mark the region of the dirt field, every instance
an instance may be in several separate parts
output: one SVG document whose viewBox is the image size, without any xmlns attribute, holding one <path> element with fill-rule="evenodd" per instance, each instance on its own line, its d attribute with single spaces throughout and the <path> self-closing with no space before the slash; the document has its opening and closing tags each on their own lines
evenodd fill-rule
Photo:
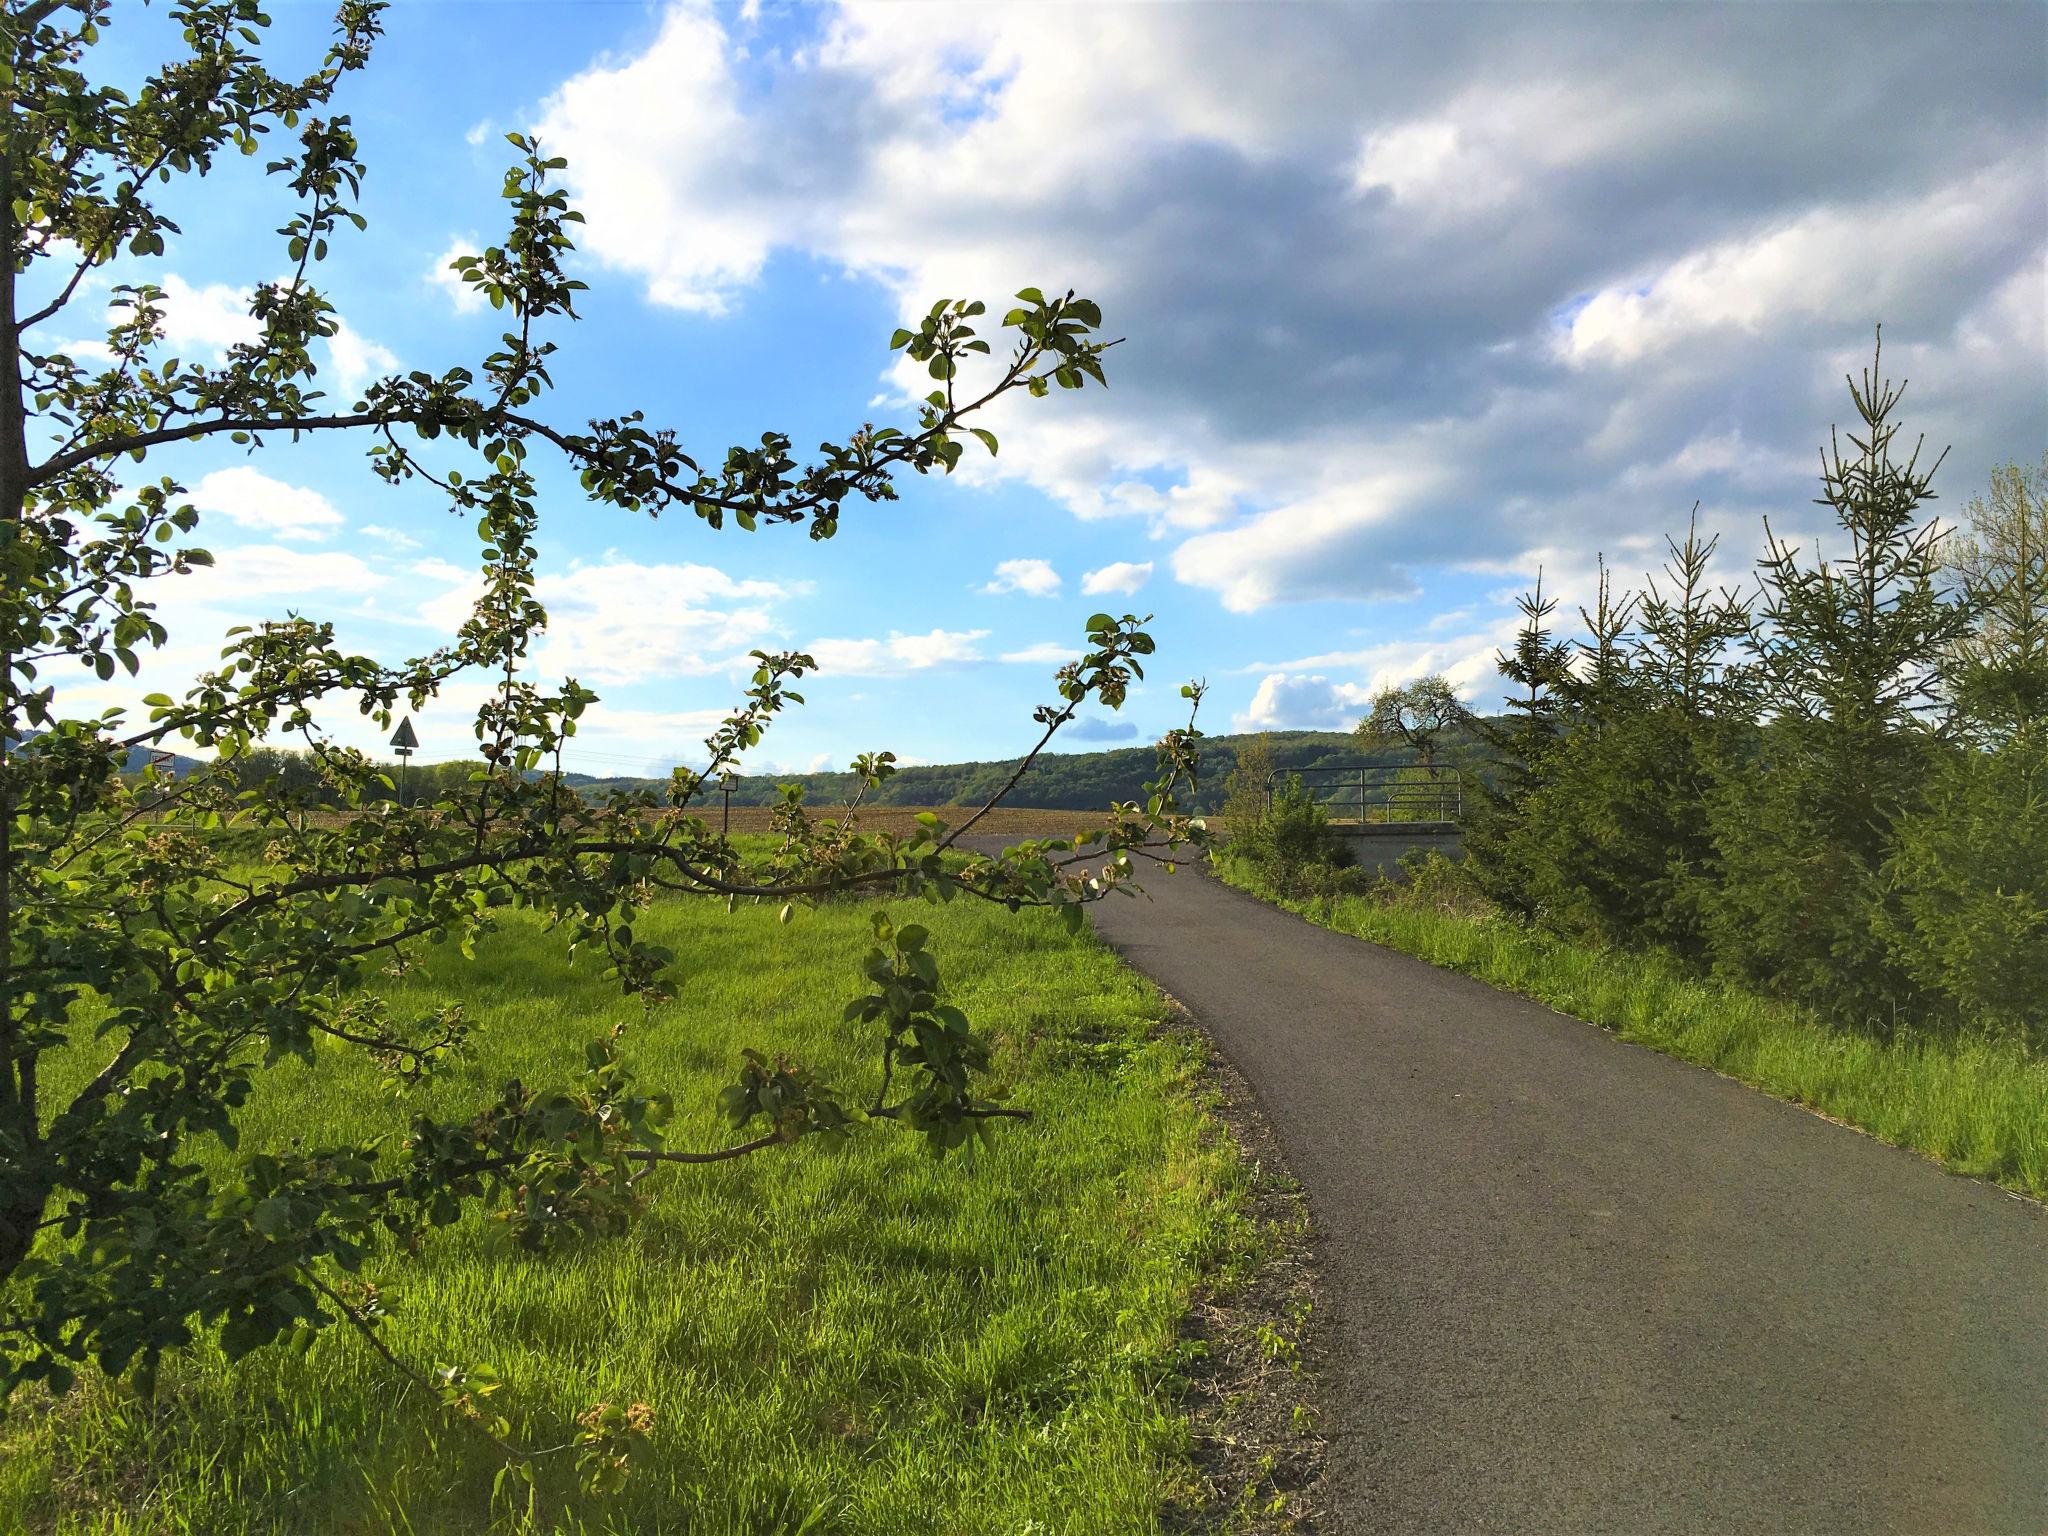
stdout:
<svg viewBox="0 0 2048 1536">
<path fill-rule="evenodd" d="M 1028 837 L 1065 836 L 1101 822 L 1100 812 L 1037 809 L 1025 807 L 998 807 L 976 824 L 975 832 L 1001 836 Z M 973 806 L 927 807 L 889 805 L 863 808 L 859 814 L 860 827 L 872 831 L 904 832 L 915 826 L 915 818 L 922 810 L 931 810 L 951 827 L 957 827 L 974 814 Z M 730 829 L 733 833 L 757 833 L 770 831 L 771 807 L 732 807 Z M 722 825 L 722 811 L 715 801 L 701 812 L 715 830 Z M 834 816 L 837 809 L 821 805 L 810 808 L 816 816 Z"/>
</svg>

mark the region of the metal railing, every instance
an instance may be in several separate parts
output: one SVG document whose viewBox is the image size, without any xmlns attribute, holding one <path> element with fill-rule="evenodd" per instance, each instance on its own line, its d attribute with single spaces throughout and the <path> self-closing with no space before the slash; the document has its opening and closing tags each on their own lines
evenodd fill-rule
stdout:
<svg viewBox="0 0 2048 1536">
<path fill-rule="evenodd" d="M 1397 763 L 1368 761 L 1280 771 L 1268 777 L 1265 800 L 1269 808 L 1277 788 L 1296 780 L 1321 804 L 1334 825 L 1393 826 L 1457 825 L 1463 821 L 1463 778 L 1455 768 L 1410 761 Z"/>
</svg>

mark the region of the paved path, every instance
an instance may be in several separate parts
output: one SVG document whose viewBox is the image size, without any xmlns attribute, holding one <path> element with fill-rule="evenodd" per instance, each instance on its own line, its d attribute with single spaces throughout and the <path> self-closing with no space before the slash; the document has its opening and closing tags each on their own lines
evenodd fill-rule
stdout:
<svg viewBox="0 0 2048 1536">
<path fill-rule="evenodd" d="M 1694 1067 L 1633 1047 L 1526 1000 L 1305 922 L 1188 871 L 1152 878 L 1153 898 L 1096 907 L 1100 932 L 1191 1010 L 1248 1078 L 1308 1196 L 1323 1237 L 1331 1374 L 1322 1428 L 1332 1441 L 1332 1497 L 1344 1532 L 1919 1533 L 2048 1533 L 2048 1221 L 2040 1209 Z"/>
</svg>

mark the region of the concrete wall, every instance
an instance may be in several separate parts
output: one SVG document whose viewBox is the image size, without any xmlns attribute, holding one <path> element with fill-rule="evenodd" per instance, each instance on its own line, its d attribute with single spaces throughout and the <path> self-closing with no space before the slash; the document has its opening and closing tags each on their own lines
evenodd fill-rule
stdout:
<svg viewBox="0 0 2048 1536">
<path fill-rule="evenodd" d="M 1330 830 L 1342 837 L 1353 852 L 1360 868 L 1392 877 L 1398 875 L 1398 862 L 1407 854 L 1424 851 L 1434 851 L 1453 859 L 1462 857 L 1462 832 L 1456 827 L 1415 828 L 1395 828 L 1367 825 L 1332 823 Z"/>
</svg>

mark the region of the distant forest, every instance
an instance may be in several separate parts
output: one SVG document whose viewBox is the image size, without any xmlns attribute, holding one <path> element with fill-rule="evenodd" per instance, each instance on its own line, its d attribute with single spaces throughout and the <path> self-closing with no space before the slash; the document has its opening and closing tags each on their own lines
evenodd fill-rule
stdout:
<svg viewBox="0 0 2048 1536">
<path fill-rule="evenodd" d="M 1038 760 L 1007 803 L 1020 807 L 1066 810 L 1102 809 L 1111 802 L 1143 799 L 1143 784 L 1156 773 L 1155 751 L 1148 746 L 1082 753 L 1048 754 Z M 997 792 L 1015 769 L 1017 758 L 999 760 L 904 767 L 866 798 L 870 804 L 930 806 L 982 804 Z M 1278 731 L 1265 734 L 1276 769 L 1283 773 L 1362 760 L 1407 761 L 1415 754 L 1405 749 L 1369 748 L 1350 732 Z M 846 802 L 860 787 L 855 774 L 827 773 L 745 776 L 734 785 L 734 806 L 769 805 L 779 799 L 779 785 L 801 782 L 808 806 L 824 811 Z M 1236 766 L 1239 747 L 1256 735 L 1206 737 L 1201 744 L 1201 780 L 1191 808 L 1212 814 L 1222 807 L 1222 782 Z M 646 781 L 627 779 L 584 780 L 572 775 L 571 782 L 590 793 Z"/>
<path fill-rule="evenodd" d="M 1007 803 L 1020 807 L 1068 810 L 1104 809 L 1110 802 L 1143 799 L 1143 785 L 1157 769 L 1152 746 L 1042 756 Z M 1017 758 L 904 767 L 866 798 L 869 804 L 929 806 L 980 804 L 991 798 L 1015 769 Z M 1407 761 L 1414 755 L 1406 749 L 1370 748 L 1351 732 L 1279 731 L 1264 734 L 1276 770 L 1286 772 L 1360 761 Z M 743 775 L 734 784 L 732 805 L 759 806 L 776 803 L 783 784 L 802 783 L 807 806 L 826 812 L 850 799 L 860 784 L 851 772 Z M 1200 786 L 1191 808 L 1205 814 L 1221 809 L 1223 781 L 1236 766 L 1240 746 L 1257 735 L 1213 736 L 1202 741 Z M 287 787 L 317 794 L 318 774 L 305 754 L 266 748 L 251 754 L 248 780 L 281 778 Z M 418 795 L 468 775 L 473 763 L 414 764 L 410 769 L 411 793 Z M 661 782 L 640 777 L 597 777 L 571 772 L 564 781 L 586 795 Z M 182 775 L 197 763 L 181 756 L 171 770 Z M 718 788 L 711 786 L 702 804 L 720 804 Z M 139 771 L 147 756 L 138 752 L 127 766 Z"/>
</svg>

